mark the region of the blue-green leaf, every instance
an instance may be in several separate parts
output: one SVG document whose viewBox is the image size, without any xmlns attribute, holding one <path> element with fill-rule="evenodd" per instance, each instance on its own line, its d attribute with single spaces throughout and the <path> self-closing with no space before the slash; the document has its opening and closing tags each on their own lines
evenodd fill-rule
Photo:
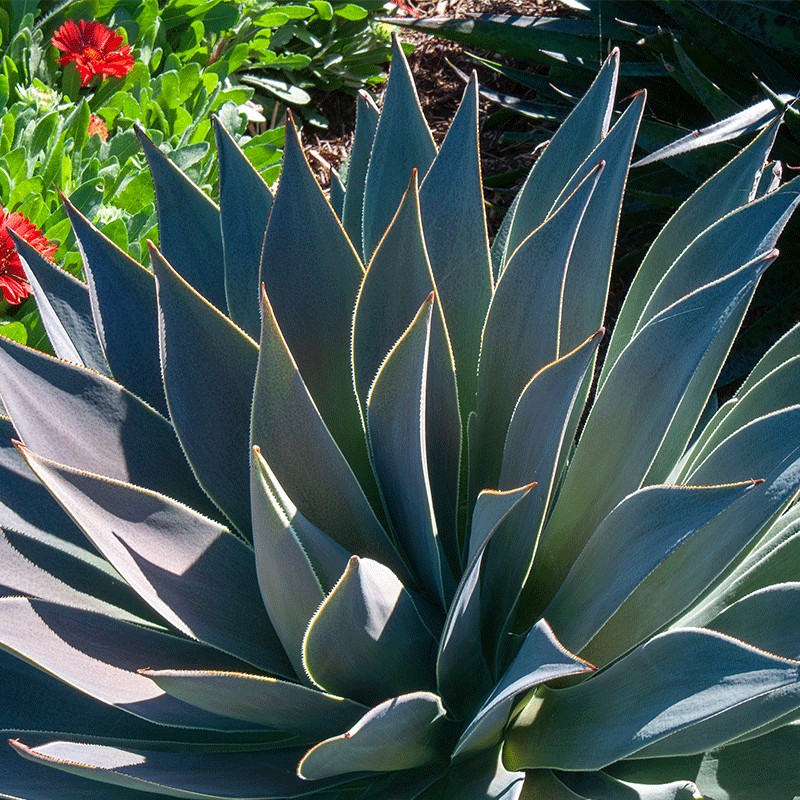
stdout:
<svg viewBox="0 0 800 800">
<path fill-rule="evenodd" d="M 59 770 L 113 786 L 113 795 L 105 794 L 116 798 L 121 787 L 168 797 L 191 798 L 202 800 L 268 800 L 299 797 L 309 793 L 310 787 L 296 775 L 293 768 L 303 750 L 289 748 L 248 752 L 165 752 L 141 750 L 124 750 L 117 747 L 62 741 L 53 741 L 31 748 L 16 740 L 13 746 L 22 757 Z"/>
<path fill-rule="evenodd" d="M 449 771 L 446 796 L 463 800 L 519 800 L 522 796 L 523 789 L 527 784 L 525 772 L 511 772 L 504 767 L 500 747 L 482 753 L 474 758 L 460 761 L 457 766 Z"/>
<path fill-rule="evenodd" d="M 136 131 L 146 156 L 155 188 L 159 235 L 159 247 L 165 258 L 196 291 L 223 313 L 226 309 L 224 254 L 218 207 L 201 192 L 146 135 L 137 125 Z M 185 224 L 187 219 L 192 219 L 192 225 Z"/>
<path fill-rule="evenodd" d="M 646 304 L 662 277 L 693 239 L 724 216 L 749 202 L 755 178 L 761 171 L 774 142 L 779 125 L 777 121 L 762 132 L 738 155 L 710 178 L 685 201 L 665 225 L 649 249 L 629 289 L 614 326 L 600 377 L 600 386 L 604 382 L 610 369 L 636 330 L 638 321 Z"/>
<path fill-rule="evenodd" d="M 261 602 L 252 550 L 221 525 L 162 495 L 124 483 L 66 467 L 43 458 L 23 447 L 22 452 L 32 470 L 86 534 L 89 539 L 127 582 L 160 616 L 183 634 L 209 644 L 270 672 L 291 676 L 291 669 Z"/>
<path fill-rule="evenodd" d="M 591 671 L 593 666 L 566 650 L 556 637 L 546 620 L 539 620 L 527 634 L 514 659 L 497 684 L 462 734 L 453 752 L 453 757 L 461 757 L 490 748 L 499 743 L 515 698 L 520 694 L 546 682 Z"/>
<path fill-rule="evenodd" d="M 233 321 L 252 338 L 257 338 L 260 327 L 259 303 L 260 267 L 263 239 L 273 199 L 270 189 L 216 116 L 212 116 L 219 164 L 220 206 L 219 218 L 221 230 L 224 259 L 225 291 L 228 312 Z"/>
<path fill-rule="evenodd" d="M 598 164 L 594 171 L 547 221 L 527 238 L 511 256 L 495 290 L 484 326 L 477 383 L 477 412 L 475 437 L 470 439 L 470 479 L 472 496 L 484 488 L 493 488 L 498 485 L 504 441 L 516 402 L 533 375 L 557 358 L 562 285 L 570 262 L 573 245 L 603 168 Z"/>
<path fill-rule="evenodd" d="M 360 91 L 356 103 L 356 119 L 354 137 L 349 159 L 346 189 L 342 214 L 342 222 L 359 256 L 364 260 L 363 234 L 364 192 L 368 165 L 379 117 L 378 108 L 365 91 Z"/>
<path fill-rule="evenodd" d="M 360 290 L 353 320 L 352 356 L 354 381 L 359 400 L 365 405 L 370 388 L 380 367 L 432 291 L 436 292 L 422 232 L 416 176 L 413 176 L 398 213 L 370 263 Z M 461 431 L 452 351 L 441 305 L 437 303 L 433 313 L 428 371 L 425 428 L 428 432 L 427 465 L 438 532 L 447 557 L 453 563 L 457 558 L 456 516 L 461 444 Z"/>
<path fill-rule="evenodd" d="M 537 484 L 526 499 L 504 523 L 487 550 L 483 587 L 485 599 L 483 603 L 484 618 L 493 619 L 494 639 L 501 652 L 505 651 L 509 632 L 520 595 L 534 559 L 539 537 L 557 479 L 557 467 L 565 447 L 569 448 L 572 438 L 568 429 L 576 399 L 605 330 L 601 329 L 577 349 L 541 369 L 531 380 L 521 394 L 511 419 L 505 441 L 500 479 L 501 490 L 536 480 Z"/>
<path fill-rule="evenodd" d="M 325 598 L 325 594 L 302 542 L 275 493 L 276 480 L 257 447 L 251 457 L 251 499 L 254 543 L 258 580 L 264 605 L 297 676 L 303 680 L 305 673 L 302 657 L 303 637 L 313 616 Z"/>
<path fill-rule="evenodd" d="M 118 620 L 104 615 L 34 599 L 4 598 L 0 600 L 0 647 L 22 658 L 60 680 L 105 703 L 156 723 L 213 730 L 253 730 L 253 724 L 237 722 L 205 712 L 168 696 L 151 681 L 138 672 L 145 664 L 154 669 L 167 669 L 177 663 L 185 669 L 235 669 L 238 662 L 206 646 Z"/>
<path fill-rule="evenodd" d="M 565 646 L 593 660 L 597 658 L 590 642 L 614 614 L 635 614 L 635 604 L 624 605 L 648 577 L 680 546 L 703 529 L 704 525 L 753 488 L 757 483 L 751 482 L 712 487 L 674 486 L 655 486 L 642 489 L 628 496 L 603 520 L 580 554 L 543 615 L 554 627 Z M 623 653 L 638 642 L 624 637 L 621 641 L 609 641 L 607 636 L 602 647 L 604 664 L 607 658 Z M 614 629 L 617 635 L 636 631 L 636 626 L 619 619 Z M 679 581 L 681 576 L 671 573 L 672 580 Z"/>
<path fill-rule="evenodd" d="M 353 308 L 363 276 L 363 265 L 308 166 L 297 131 L 291 122 L 287 125 L 283 172 L 264 240 L 261 277 L 281 331 L 301 375 L 328 429 L 362 484 L 373 495 L 372 479 L 350 368 L 350 340 Z"/>
<path fill-rule="evenodd" d="M 780 691 L 797 691 L 800 686 L 800 663 L 767 654 L 721 634 L 700 629 L 682 629 L 659 635 L 579 685 L 563 690 L 546 690 L 527 704 L 506 739 L 505 762 L 511 768 L 550 768 L 574 770 L 599 769 L 659 741 L 717 717 L 721 742 L 738 735 L 737 725 L 725 726 L 726 715 L 742 704 Z M 713 741 L 698 741 L 696 752 L 715 746 Z M 755 715 L 750 723 L 758 724 Z"/>
<path fill-rule="evenodd" d="M 377 518 L 356 478 L 326 426 L 305 384 L 279 327 L 266 293 L 262 293 L 262 330 L 251 421 L 251 444 L 259 447 L 277 480 L 305 518 L 350 552 L 375 558 L 405 577 L 407 570 Z M 316 465 L 312 473 L 307 468 L 308 464 Z"/>
<path fill-rule="evenodd" d="M 607 134 L 612 112 L 619 68 L 619 51 L 615 49 L 611 53 L 586 94 L 558 129 L 545 149 L 535 163 L 518 196 L 504 252 L 494 253 L 496 275 L 503 271 L 507 256 L 511 255 L 528 235 L 549 216 L 558 197 L 573 175 Z"/>
<path fill-rule="evenodd" d="M 155 282 L 151 273 L 131 258 L 100 232 L 65 198 L 64 206 L 73 228 L 85 271 L 95 322 L 102 346 L 114 377 L 124 386 L 163 414 L 167 413 L 159 359 L 158 325 Z"/>
<path fill-rule="evenodd" d="M 368 710 L 353 701 L 267 676 L 235 672 L 171 670 L 145 670 L 141 672 L 171 696 L 209 712 L 273 729 L 305 736 L 325 737 L 350 727 Z"/>
<path fill-rule="evenodd" d="M 548 598 L 560 584 L 581 550 L 601 521 L 620 500 L 641 486 L 686 389 L 727 320 L 747 305 L 762 272 L 772 260 L 771 256 L 752 262 L 681 299 L 655 317 L 631 342 L 616 363 L 596 398 L 568 470 L 553 512 L 543 533 L 535 575 L 542 597 Z M 728 482 L 733 478 L 726 476 L 718 480 L 703 480 L 704 485 Z"/>
<path fill-rule="evenodd" d="M 440 600 L 446 609 L 453 582 L 441 549 L 430 484 L 427 473 L 428 458 L 426 420 L 429 355 L 434 296 L 432 292 L 404 334 L 389 353 L 378 372 L 367 399 L 366 420 L 372 461 L 386 511 L 393 532 L 426 589 Z"/>
<path fill-rule="evenodd" d="M 249 458 L 248 427 L 258 354 L 256 344 L 185 281 L 154 247 L 151 255 L 157 286 L 162 372 L 169 411 L 178 437 L 200 485 L 243 535 L 250 537 Z"/>
<path fill-rule="evenodd" d="M 34 294 L 39 312 L 49 340 L 57 356 L 110 377 L 109 367 L 95 329 L 88 289 L 84 284 L 46 259 L 9 227 L 8 231 L 14 243 Z"/>
<path fill-rule="evenodd" d="M 420 616 L 414 600 L 391 570 L 374 561 L 353 556 L 342 577 L 311 620 L 303 644 L 303 660 L 308 674 L 316 685 L 332 693 L 345 695 L 369 706 L 383 699 L 415 689 L 433 689 L 435 684 L 434 663 L 436 640 Z"/>
<path fill-rule="evenodd" d="M 439 645 L 437 660 L 437 684 L 447 708 L 460 716 L 469 715 L 493 687 L 494 682 L 481 647 L 476 645 L 481 639 L 481 608 L 480 585 L 482 560 L 486 547 L 502 522 L 520 501 L 526 497 L 534 486 L 531 484 L 504 492 L 488 490 L 480 493 L 474 506 L 469 544 L 469 563 L 462 576 L 449 610 Z"/>
<path fill-rule="evenodd" d="M 474 407 L 476 377 L 482 327 L 492 294 L 492 275 L 483 199 L 478 139 L 478 80 L 474 75 L 464 93 L 462 102 L 439 152 L 421 186 L 419 200 L 426 247 L 452 343 L 462 417 Z"/>
<path fill-rule="evenodd" d="M 46 458 L 86 471 L 154 489 L 204 512 L 213 507 L 196 483 L 169 422 L 150 407 L 112 380 L 77 365 L 72 365 L 0 337 L 0 393 L 19 437 L 32 449 Z"/>
<path fill-rule="evenodd" d="M 428 692 L 415 692 L 387 700 L 369 711 L 355 726 L 345 733 L 317 744 L 302 758 L 297 773 L 305 779 L 314 780 L 348 773 L 393 771 L 423 766 L 441 757 L 441 739 L 447 728 L 445 710 L 437 696 Z"/>
<path fill-rule="evenodd" d="M 392 46 L 392 63 L 383 105 L 374 138 L 364 189 L 363 242 L 365 261 L 369 261 L 395 214 L 407 185 L 412 170 L 417 170 L 422 177 L 426 174 L 436 155 L 436 146 L 424 117 L 406 58 L 395 33 Z"/>
</svg>

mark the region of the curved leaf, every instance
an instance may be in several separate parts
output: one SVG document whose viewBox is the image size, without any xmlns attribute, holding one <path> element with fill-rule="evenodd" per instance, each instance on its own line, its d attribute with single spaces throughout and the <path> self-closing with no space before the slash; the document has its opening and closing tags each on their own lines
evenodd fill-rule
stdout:
<svg viewBox="0 0 800 800">
<path fill-rule="evenodd" d="M 426 430 L 428 366 L 434 296 L 433 292 L 422 306 L 410 326 L 387 356 L 378 372 L 367 399 L 366 418 L 371 457 L 387 515 L 395 535 L 427 590 L 446 606 L 452 582 L 441 550 L 428 471 L 427 434 Z"/>
<path fill-rule="evenodd" d="M 219 715 L 302 736 L 323 737 L 350 727 L 368 710 L 353 701 L 266 676 L 234 672 L 174 670 L 144 670 L 141 674 L 149 678 L 168 694 L 191 705 Z"/>
<path fill-rule="evenodd" d="M 440 756 L 441 739 L 447 728 L 444 709 L 437 695 L 426 692 L 416 692 L 387 700 L 369 711 L 357 724 L 344 734 L 321 742 L 306 753 L 298 767 L 298 774 L 304 779 L 313 780 L 357 772 L 379 772 L 409 769 L 433 762 Z"/>
<path fill-rule="evenodd" d="M 251 443 L 259 447 L 281 485 L 306 519 L 352 553 L 373 557 L 405 576 L 407 571 L 382 527 L 341 451 L 331 436 L 299 372 L 276 320 L 266 292 L 262 292 L 262 329 L 259 359 L 252 408 Z M 316 465 L 312 474 L 307 468 L 307 463 Z"/>
<path fill-rule="evenodd" d="M 422 620 L 411 596 L 392 572 L 378 562 L 353 556 L 342 578 L 327 597 L 309 624 L 303 644 L 303 659 L 308 674 L 315 684 L 328 691 L 350 697 L 362 703 L 371 705 L 395 694 L 401 694 L 415 688 L 433 688 L 436 640 Z"/>
<path fill-rule="evenodd" d="M 22 453 L 32 470 L 86 534 L 90 540 L 135 591 L 164 619 L 185 635 L 198 639 L 268 671 L 291 676 L 291 670 L 269 619 L 264 612 L 258 587 L 252 550 L 223 527 L 180 504 L 154 492 L 59 465 L 23 448 Z"/>
<path fill-rule="evenodd" d="M 474 408 L 475 384 L 482 327 L 492 294 L 493 282 L 483 199 L 478 137 L 478 92 L 477 77 L 473 75 L 442 146 L 421 186 L 419 197 L 426 249 L 451 337 L 462 417 Z"/>
<path fill-rule="evenodd" d="M 0 393 L 19 436 L 27 446 L 44 456 L 60 463 L 122 481 L 148 486 L 204 512 L 213 507 L 196 483 L 170 423 L 150 407 L 115 382 L 90 370 L 58 360 L 0 337 Z"/>
<path fill-rule="evenodd" d="M 735 726 L 725 729 L 724 716 L 739 705 L 773 692 L 800 690 L 800 663 L 769 655 L 723 635 L 699 629 L 681 629 L 656 636 L 602 672 L 569 689 L 545 690 L 542 696 L 534 698 L 521 713 L 506 740 L 505 761 L 510 768 L 552 768 L 574 770 L 598 769 L 711 718 L 719 718 L 722 740 L 738 735 Z M 698 743 L 699 751 L 714 746 L 714 742 Z M 757 717 L 751 717 L 751 724 L 757 724 Z"/>
<path fill-rule="evenodd" d="M 363 267 L 345 232 L 308 166 L 297 131 L 291 122 L 287 125 L 282 176 L 265 235 L 261 267 L 261 278 L 283 336 L 302 377 L 328 429 L 362 484 L 375 495 L 350 368 L 350 338 L 353 308 L 363 276 Z"/>
</svg>

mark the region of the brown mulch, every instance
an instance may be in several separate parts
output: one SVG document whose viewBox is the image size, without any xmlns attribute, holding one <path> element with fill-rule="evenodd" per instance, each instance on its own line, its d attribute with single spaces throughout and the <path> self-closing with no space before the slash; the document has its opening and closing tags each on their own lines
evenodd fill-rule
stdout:
<svg viewBox="0 0 800 800">
<path fill-rule="evenodd" d="M 457 43 L 401 28 L 400 39 L 413 43 L 416 48 L 409 58 L 426 118 L 438 143 L 443 139 L 461 99 L 465 83 L 452 67 L 468 74 L 477 69 L 480 85 L 524 97 L 522 86 L 473 61 Z M 338 169 L 349 151 L 354 125 L 354 101 L 350 96 L 335 94 L 323 100 L 321 110 L 331 123 L 325 131 L 306 126 L 304 133 L 306 152 L 315 174 L 322 185 L 327 187 L 331 168 Z M 533 161 L 530 145 L 503 143 L 500 133 L 513 129 L 530 130 L 530 125 L 522 118 L 516 116 L 503 125 L 502 131 L 487 129 L 481 133 L 482 165 L 484 176 L 520 173 L 503 192 L 487 192 L 490 229 L 496 229 L 503 211 L 510 202 L 511 193 Z M 410 4 L 420 17 L 462 17 L 470 13 L 497 13 L 527 15 L 554 15 L 560 12 L 554 0 L 421 0 Z M 486 99 L 480 101 L 483 120 L 497 109 Z M 506 59 L 511 66 L 530 69 L 530 64 L 514 64 Z M 377 92 L 376 100 L 380 105 L 383 88 Z M 497 57 L 486 52 L 487 57 Z"/>
</svg>

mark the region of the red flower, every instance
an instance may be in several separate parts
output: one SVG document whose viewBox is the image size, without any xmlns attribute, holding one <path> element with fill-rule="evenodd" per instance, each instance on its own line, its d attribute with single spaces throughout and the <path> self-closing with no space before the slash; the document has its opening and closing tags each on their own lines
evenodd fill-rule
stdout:
<svg viewBox="0 0 800 800">
<path fill-rule="evenodd" d="M 123 77 L 133 68 L 134 64 L 129 45 L 122 45 L 123 37 L 98 21 L 67 20 L 53 35 L 50 43 L 66 54 L 58 60 L 62 66 L 74 61 L 81 77 L 81 85 L 85 87 L 95 75 L 100 75 L 103 81 L 108 76 Z"/>
<path fill-rule="evenodd" d="M 107 141 L 109 136 L 108 128 L 104 120 L 96 114 L 92 113 L 89 121 L 87 130 L 88 136 L 98 135 L 103 142 Z"/>
<path fill-rule="evenodd" d="M 51 261 L 57 250 L 58 246 L 46 239 L 41 230 L 31 223 L 29 219 L 20 213 L 8 213 L 0 206 L 0 290 L 8 303 L 16 306 L 32 293 L 30 286 L 26 279 L 20 259 L 8 230 L 10 228 L 45 257 Z"/>
</svg>

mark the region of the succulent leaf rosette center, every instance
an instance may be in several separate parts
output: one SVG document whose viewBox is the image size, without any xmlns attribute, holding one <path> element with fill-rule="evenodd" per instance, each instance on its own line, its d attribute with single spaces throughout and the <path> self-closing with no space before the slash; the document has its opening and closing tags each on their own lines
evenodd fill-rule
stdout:
<svg viewBox="0 0 800 800">
<path fill-rule="evenodd" d="M 0 795 L 24 800 L 172 798 L 263 800 L 312 796 L 353 800 L 626 800 L 790 800 L 798 794 L 800 598 L 800 325 L 787 332 L 762 358 L 732 400 L 716 408 L 714 387 L 763 271 L 776 259 L 776 237 L 800 199 L 797 179 L 776 187 L 760 180 L 780 121 L 773 121 L 680 207 L 647 252 L 599 361 L 607 293 L 624 191 L 646 96 L 636 94 L 621 112 L 614 103 L 619 55 L 612 53 L 589 91 L 541 152 L 492 246 L 487 236 L 478 147 L 478 86 L 474 77 L 440 148 L 427 128 L 403 52 L 397 43 L 383 108 L 361 96 L 347 178 L 325 195 L 315 181 L 290 120 L 281 181 L 274 195 L 216 120 L 221 200 L 215 205 L 142 133 L 156 194 L 160 231 L 149 269 L 132 260 L 66 202 L 88 283 L 67 275 L 21 235 L 14 237 L 57 358 L 0 338 L 0 587 L 0 659 L 8 746 L 0 751 Z M 81 58 L 106 54 L 88 43 Z"/>
</svg>

